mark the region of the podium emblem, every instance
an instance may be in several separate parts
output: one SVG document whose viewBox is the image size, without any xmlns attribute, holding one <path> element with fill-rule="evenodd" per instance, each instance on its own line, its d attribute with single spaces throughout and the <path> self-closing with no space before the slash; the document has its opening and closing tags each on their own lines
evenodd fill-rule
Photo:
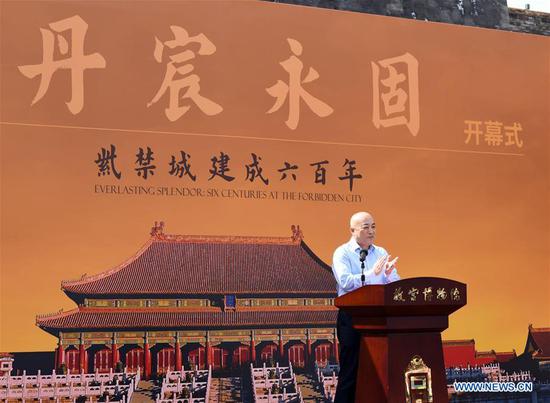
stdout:
<svg viewBox="0 0 550 403">
<path fill-rule="evenodd" d="M 412 358 L 407 367 L 405 374 L 405 379 L 407 395 L 406 400 L 407 403 L 416 403 L 433 402 L 433 398 L 431 376 L 431 369 L 427 367 L 423 360 L 420 356 L 416 355 L 412 357 Z"/>
</svg>

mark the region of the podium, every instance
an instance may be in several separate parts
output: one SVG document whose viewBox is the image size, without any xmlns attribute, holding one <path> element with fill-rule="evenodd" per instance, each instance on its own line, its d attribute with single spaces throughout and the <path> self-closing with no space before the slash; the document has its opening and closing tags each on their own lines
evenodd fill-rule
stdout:
<svg viewBox="0 0 550 403">
<path fill-rule="evenodd" d="M 352 315 L 354 328 L 361 332 L 361 342 L 355 401 L 359 403 L 398 402 L 448 402 L 447 387 L 441 337 L 440 333 L 448 327 L 448 315 L 457 310 L 466 304 L 466 285 L 449 279 L 424 277 L 406 279 L 383 285 L 368 285 L 337 298 L 334 305 Z"/>
</svg>

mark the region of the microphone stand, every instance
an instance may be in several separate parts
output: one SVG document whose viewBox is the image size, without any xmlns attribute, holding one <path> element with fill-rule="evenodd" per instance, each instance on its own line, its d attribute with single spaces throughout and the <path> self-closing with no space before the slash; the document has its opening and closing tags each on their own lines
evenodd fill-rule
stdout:
<svg viewBox="0 0 550 403">
<path fill-rule="evenodd" d="M 365 277 L 364 272 L 365 266 L 364 259 L 361 259 L 361 283 L 363 287 L 365 282 Z"/>
<path fill-rule="evenodd" d="M 365 284 L 365 277 L 364 273 L 365 265 L 365 261 L 368 254 L 368 250 L 366 249 L 364 249 L 360 251 L 361 272 L 361 283 L 363 287 Z"/>
</svg>

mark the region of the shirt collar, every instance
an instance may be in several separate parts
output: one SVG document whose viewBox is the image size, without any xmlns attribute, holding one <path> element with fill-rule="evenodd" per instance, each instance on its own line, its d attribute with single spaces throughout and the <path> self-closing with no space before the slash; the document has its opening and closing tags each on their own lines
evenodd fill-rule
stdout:
<svg viewBox="0 0 550 403">
<path fill-rule="evenodd" d="M 359 253 L 362 249 L 360 245 L 356 242 L 355 238 L 351 237 L 349 243 L 348 241 L 349 248 L 351 251 Z M 373 251 L 374 247 L 374 245 L 372 244 L 368 247 L 368 251 L 371 252 Z"/>
</svg>

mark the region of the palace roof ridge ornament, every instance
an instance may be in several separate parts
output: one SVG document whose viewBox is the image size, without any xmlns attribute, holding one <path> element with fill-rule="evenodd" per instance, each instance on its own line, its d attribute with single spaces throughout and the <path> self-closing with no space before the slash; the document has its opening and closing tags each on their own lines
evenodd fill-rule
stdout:
<svg viewBox="0 0 550 403">
<path fill-rule="evenodd" d="M 247 236 L 225 235 L 192 235 L 168 234 L 164 233 L 165 222 L 161 221 L 159 222 L 155 221 L 150 233 L 152 238 L 156 241 L 181 242 L 194 243 L 218 243 L 251 244 L 269 244 L 292 245 L 301 243 L 304 237 L 299 225 L 291 225 L 292 236 L 288 237 L 260 236 Z"/>
</svg>

